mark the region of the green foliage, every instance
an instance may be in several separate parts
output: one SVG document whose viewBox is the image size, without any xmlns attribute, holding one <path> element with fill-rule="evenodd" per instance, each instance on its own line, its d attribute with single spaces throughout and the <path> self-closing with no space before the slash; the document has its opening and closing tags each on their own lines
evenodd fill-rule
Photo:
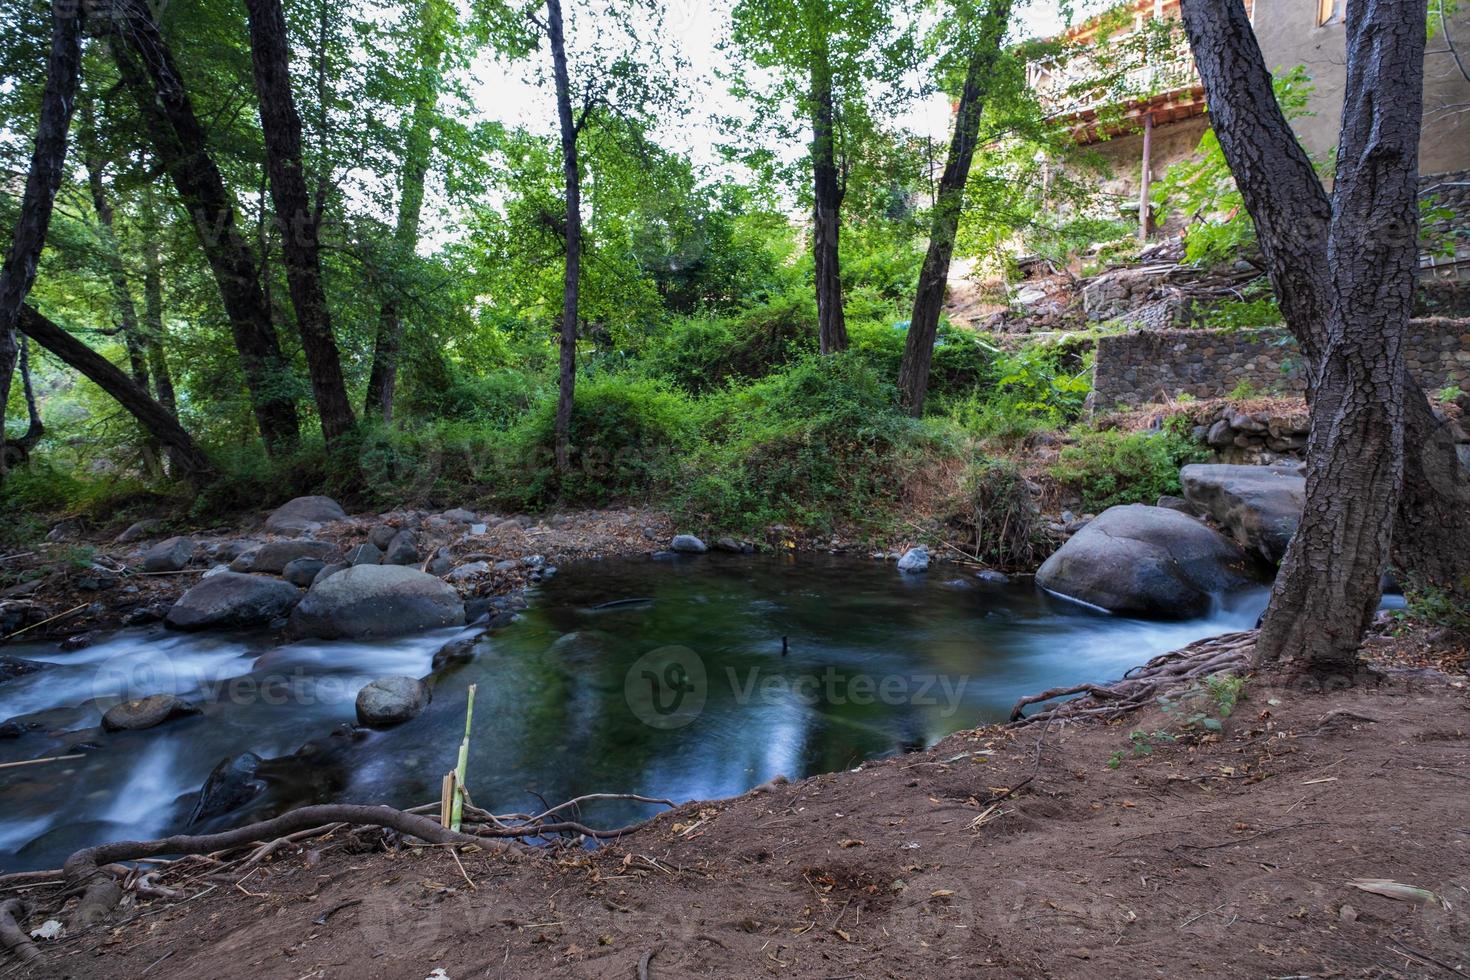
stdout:
<svg viewBox="0 0 1470 980">
<path fill-rule="evenodd" d="M 785 371 L 742 389 L 734 389 L 711 397 L 704 407 L 704 440 L 685 475 L 684 508 L 716 527 L 746 530 L 781 521 L 821 529 L 839 520 L 870 524 L 900 500 L 906 478 L 935 445 L 935 438 L 922 424 L 897 412 L 895 391 L 851 352 L 840 355 L 804 358 Z"/>
<path fill-rule="evenodd" d="M 1125 758 L 1149 756 L 1156 747 L 1181 741 L 1197 742 L 1223 732 L 1224 724 L 1245 694 L 1245 678 L 1221 672 L 1204 678 L 1202 683 L 1196 682 L 1176 696 L 1161 696 L 1156 699 L 1160 710 L 1171 723 L 1170 728 L 1147 732 L 1138 729 L 1130 733 L 1128 749 L 1115 751 L 1107 762 L 1110 768 L 1117 769 Z"/>
<path fill-rule="evenodd" d="M 1402 622 L 1450 629 L 1470 635 L 1470 604 L 1450 590 L 1425 581 L 1417 575 L 1409 574 L 1404 584 L 1405 608 L 1395 611 L 1395 617 Z"/>
<path fill-rule="evenodd" d="M 1091 372 L 1090 352 L 1079 360 L 1058 345 L 1031 344 L 1020 348 L 1015 353 L 998 357 L 995 366 L 995 389 L 998 397 L 1009 413 L 1037 419 L 1052 425 L 1067 424 L 1078 417 L 1091 390 L 1090 376 Z"/>
<path fill-rule="evenodd" d="M 1255 245 L 1255 230 L 1213 129 L 1202 137 L 1194 155 L 1171 166 L 1156 186 L 1161 210 L 1182 215 L 1189 224 L 1186 233 L 1186 259 L 1203 264 L 1228 262 Z M 1273 87 L 1279 104 L 1289 120 L 1308 114 L 1307 104 L 1313 89 L 1305 67 L 1297 66 L 1273 77 Z"/>
<path fill-rule="evenodd" d="M 1209 452 L 1186 437 L 1167 429 L 1155 432 L 1122 433 L 1111 430 L 1083 433 L 1076 444 L 1063 449 L 1051 472 L 1054 478 L 1080 496 L 1083 509 L 1090 512 L 1099 512 L 1113 505 L 1144 502 L 1151 503 L 1160 495 L 1180 492 L 1178 473 L 1181 466 L 1207 458 Z"/>
<path fill-rule="evenodd" d="M 1243 299 L 1229 300 L 1213 305 L 1199 317 L 1199 326 L 1209 329 L 1231 330 L 1252 329 L 1282 324 L 1282 319 L 1279 307 L 1273 294 L 1253 299 Z"/>
</svg>

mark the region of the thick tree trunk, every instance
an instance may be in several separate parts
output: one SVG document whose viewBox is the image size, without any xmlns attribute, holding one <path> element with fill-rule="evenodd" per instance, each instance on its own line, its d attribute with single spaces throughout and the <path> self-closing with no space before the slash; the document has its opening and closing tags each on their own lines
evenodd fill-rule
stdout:
<svg viewBox="0 0 1470 980">
<path fill-rule="evenodd" d="M 1010 0 L 995 0 L 994 6 L 985 13 L 975 39 L 955 119 L 955 128 L 935 199 L 929 243 L 919 277 L 899 377 L 900 398 L 905 409 L 916 418 L 923 414 L 935 339 L 968 178 L 977 144 L 990 74 L 1000 54 L 1000 44 L 1010 17 Z"/>
<path fill-rule="evenodd" d="M 560 337 L 559 388 L 555 425 L 555 461 L 558 472 L 564 474 L 570 470 L 570 423 L 574 403 L 575 367 L 582 240 L 578 148 L 578 129 L 574 122 L 570 99 L 570 85 L 564 41 L 561 0 L 547 0 L 548 36 L 552 54 L 562 151 L 566 201 L 565 229 L 566 252 Z"/>
<path fill-rule="evenodd" d="M 137 102 L 150 139 L 191 218 L 219 290 L 232 333 L 257 424 L 269 453 L 293 450 L 300 434 L 298 417 L 276 331 L 262 293 L 256 263 L 237 227 L 234 203 L 207 148 L 205 136 L 174 61 L 145 0 L 118 0 L 116 32 L 109 42 L 121 76 Z"/>
<path fill-rule="evenodd" d="M 814 200 L 813 225 L 813 250 L 820 353 L 827 354 L 845 350 L 848 344 L 843 303 L 839 256 L 840 214 L 844 193 L 844 178 L 840 175 L 837 161 L 834 94 L 830 62 L 825 47 L 814 53 L 810 97 L 813 133 L 811 149 L 812 157 Z"/>
<path fill-rule="evenodd" d="M 391 424 L 402 334 L 400 306 L 394 285 L 403 268 L 415 259 L 426 177 L 432 148 L 433 125 L 436 115 L 443 33 L 443 19 L 449 15 L 437 0 L 424 0 L 418 44 L 420 71 L 425 74 L 414 100 L 405 142 L 397 216 L 386 286 L 388 293 L 382 301 L 366 398 L 365 415 L 378 417 Z"/>
<path fill-rule="evenodd" d="M 214 472 L 208 459 L 193 440 L 168 411 L 116 366 L 27 304 L 22 308 L 19 327 L 24 333 L 61 360 L 96 384 L 116 400 L 165 448 L 176 475 L 197 485 Z"/>
<path fill-rule="evenodd" d="M 1442 448 L 1425 441 L 1428 404 L 1404 367 L 1401 343 L 1411 304 L 1417 258 L 1417 152 L 1422 94 L 1423 8 L 1410 0 L 1351 0 L 1348 9 L 1348 81 L 1334 194 L 1330 202 L 1274 99 L 1267 70 L 1243 8 L 1229 0 L 1184 0 L 1182 14 L 1211 108 L 1213 126 L 1254 221 L 1284 315 L 1309 361 L 1312 433 L 1308 449 L 1307 507 L 1278 577 L 1258 645 L 1258 657 L 1299 656 L 1315 667 L 1334 668 L 1351 663 L 1377 603 L 1379 574 L 1387 559 L 1409 451 L 1409 472 L 1441 463 Z M 1448 485 L 1415 487 L 1421 502 L 1454 504 L 1454 479 Z M 1405 430 L 1415 434 L 1406 450 Z"/>
<path fill-rule="evenodd" d="M 52 40 L 33 154 L 10 246 L 0 270 L 0 480 L 4 475 L 5 464 L 3 416 L 8 400 L 19 351 L 16 330 L 21 308 L 34 282 L 38 263 L 45 241 L 55 198 L 63 178 L 68 132 L 73 112 L 80 68 L 80 5 L 66 0 L 55 0 L 52 11 Z"/>
<path fill-rule="evenodd" d="M 318 218 L 311 204 L 303 167 L 301 122 L 291 90 L 290 53 L 284 14 L 279 0 L 247 0 L 252 58 L 274 208 L 282 233 L 282 256 L 323 432 L 329 448 L 354 431 L 356 420 L 347 397 L 340 361 L 322 281 Z"/>
</svg>

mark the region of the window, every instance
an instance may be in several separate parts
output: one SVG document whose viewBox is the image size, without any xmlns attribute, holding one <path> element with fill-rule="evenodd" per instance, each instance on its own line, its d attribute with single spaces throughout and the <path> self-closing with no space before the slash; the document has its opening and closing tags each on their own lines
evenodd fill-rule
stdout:
<svg viewBox="0 0 1470 980">
<path fill-rule="evenodd" d="M 1324 26 L 1340 20 L 1340 0 L 1318 0 L 1317 9 L 1317 26 Z"/>
</svg>

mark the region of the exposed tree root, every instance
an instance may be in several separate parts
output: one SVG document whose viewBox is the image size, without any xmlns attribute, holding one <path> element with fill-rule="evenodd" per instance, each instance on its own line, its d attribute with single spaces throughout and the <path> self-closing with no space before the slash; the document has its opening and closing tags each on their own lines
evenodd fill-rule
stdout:
<svg viewBox="0 0 1470 980">
<path fill-rule="evenodd" d="M 1120 717 L 1170 692 L 1217 673 L 1240 673 L 1250 668 L 1257 635 L 1256 629 L 1199 640 L 1181 649 L 1155 657 L 1143 666 L 1131 669 L 1118 681 L 1106 685 L 1085 684 L 1053 689 L 1019 699 L 1011 711 L 1011 723 L 1021 726 L 1063 718 L 1098 717 L 1109 719 Z M 1086 695 L 1026 716 L 1022 713 L 1026 707 L 1074 694 Z"/>
<path fill-rule="evenodd" d="M 19 899 L 10 899 L 0 903 L 0 944 L 8 949 L 24 962 L 31 963 L 41 961 L 42 955 L 20 924 L 25 916 L 25 904 Z"/>
</svg>

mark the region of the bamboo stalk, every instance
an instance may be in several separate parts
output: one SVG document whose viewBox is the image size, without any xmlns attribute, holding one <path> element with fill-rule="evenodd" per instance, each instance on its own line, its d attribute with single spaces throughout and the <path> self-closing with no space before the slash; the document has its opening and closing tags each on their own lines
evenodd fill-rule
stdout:
<svg viewBox="0 0 1470 980">
<path fill-rule="evenodd" d="M 37 627 L 42 626 L 63 618 L 86 608 L 91 603 L 84 603 L 39 622 L 22 628 L 1 638 L 0 639 L 8 640 Z"/>
<path fill-rule="evenodd" d="M 84 758 L 84 754 L 69 754 L 14 762 L 0 763 L 0 770 L 60 761 L 66 761 L 80 759 Z"/>
<path fill-rule="evenodd" d="M 455 783 L 452 796 L 450 829 L 458 833 L 461 823 L 465 792 L 469 746 L 474 702 L 477 685 L 471 684 L 467 691 L 467 701 L 465 734 L 459 749 L 457 764 L 454 771 Z"/>
</svg>

